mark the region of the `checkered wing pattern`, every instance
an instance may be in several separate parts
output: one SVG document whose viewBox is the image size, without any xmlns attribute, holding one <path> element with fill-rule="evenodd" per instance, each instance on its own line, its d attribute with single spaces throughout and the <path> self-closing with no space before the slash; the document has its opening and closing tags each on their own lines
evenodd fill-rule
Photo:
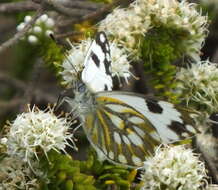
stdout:
<svg viewBox="0 0 218 190">
<path fill-rule="evenodd" d="M 193 126 L 187 112 L 183 112 L 183 110 L 175 107 L 173 104 L 163 101 L 158 101 L 146 98 L 139 94 L 123 92 L 115 92 L 106 92 L 98 93 L 96 99 L 97 104 L 95 112 L 88 114 L 85 120 L 84 130 L 93 146 L 109 160 L 113 162 L 131 167 L 140 167 L 147 158 L 153 155 L 156 146 L 160 145 L 162 143 L 171 143 L 192 137 L 197 131 Z M 185 122 L 185 117 L 187 117 L 190 122 Z"/>
<path fill-rule="evenodd" d="M 112 90 L 112 86 L 111 68 L 111 64 L 110 47 L 106 36 L 104 32 L 98 32 L 95 39 L 92 43 L 87 53 L 87 55 L 84 62 L 84 68 L 82 72 L 82 81 L 84 82 L 91 92 L 96 92 L 103 91 L 107 90 L 108 91 Z"/>
</svg>

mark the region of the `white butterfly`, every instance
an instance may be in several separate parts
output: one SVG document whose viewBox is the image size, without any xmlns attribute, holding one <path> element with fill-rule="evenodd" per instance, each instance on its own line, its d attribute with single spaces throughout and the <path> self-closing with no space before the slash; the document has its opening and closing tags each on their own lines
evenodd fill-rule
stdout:
<svg viewBox="0 0 218 190">
<path fill-rule="evenodd" d="M 74 94 L 74 98 L 65 97 L 65 100 L 79 117 L 82 123 L 83 128 L 92 146 L 108 160 L 114 163 L 132 167 L 141 167 L 146 158 L 153 155 L 155 147 L 163 143 L 173 143 L 193 136 L 197 131 L 194 127 L 188 112 L 181 108 L 178 108 L 174 105 L 168 102 L 147 98 L 143 95 L 129 92 L 117 91 L 111 91 L 113 86 L 111 74 L 111 66 L 110 47 L 106 36 L 104 32 L 98 32 L 96 37 L 87 53 L 84 64 L 84 68 L 81 74 L 81 79 L 73 83 Z"/>
</svg>

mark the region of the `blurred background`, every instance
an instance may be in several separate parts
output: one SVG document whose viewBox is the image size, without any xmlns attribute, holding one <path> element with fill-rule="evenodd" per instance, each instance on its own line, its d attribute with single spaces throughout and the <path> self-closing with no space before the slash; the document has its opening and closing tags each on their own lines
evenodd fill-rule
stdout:
<svg viewBox="0 0 218 190">
<path fill-rule="evenodd" d="M 68 37 L 71 41 L 78 42 L 83 39 L 88 35 L 93 35 L 94 30 L 89 28 L 107 15 L 112 9 L 118 5 L 122 7 L 127 7 L 132 0 L 114 1 L 98 1 L 72 0 L 69 4 L 73 10 L 70 18 L 53 11 L 49 12 L 45 19 L 52 18 L 47 24 L 39 23 L 42 29 L 48 35 L 46 37 L 38 35 L 37 38 L 29 35 L 27 40 L 21 38 L 13 43 L 8 48 L 0 49 L 0 125 L 2 128 L 7 120 L 13 121 L 17 114 L 23 112 L 27 104 L 36 104 L 39 108 L 44 109 L 50 104 L 56 103 L 59 96 L 64 89 L 61 84 L 60 76 L 57 73 L 58 68 L 54 65 L 62 60 L 59 55 L 66 51 L 68 48 L 65 38 Z M 13 38 L 16 33 L 23 29 L 21 23 L 30 19 L 26 15 L 33 16 L 35 13 L 38 5 L 37 4 L 40 0 L 31 1 L 13 0 L 1 0 L 0 5 L 0 47 L 5 42 Z M 218 1 L 205 0 L 199 1 L 192 1 L 199 4 L 199 10 L 202 10 L 204 15 L 208 15 L 210 22 L 208 35 L 201 52 L 201 56 L 202 60 L 210 60 L 211 62 L 218 63 Z M 140 77 L 138 81 L 131 83 L 130 87 L 122 87 L 128 90 L 144 93 L 149 91 L 145 85 L 146 81 L 144 77 L 143 66 L 138 63 L 132 67 L 132 71 L 136 76 Z M 50 36 L 51 33 L 56 37 L 55 41 Z M 87 144 L 87 140 L 81 141 L 80 139 L 80 143 Z M 39 29 L 35 28 L 36 32 L 40 33 Z M 117 90 L 120 87 L 115 85 Z M 62 110 L 68 110 L 63 107 Z M 83 135 L 78 132 L 77 135 Z"/>
</svg>

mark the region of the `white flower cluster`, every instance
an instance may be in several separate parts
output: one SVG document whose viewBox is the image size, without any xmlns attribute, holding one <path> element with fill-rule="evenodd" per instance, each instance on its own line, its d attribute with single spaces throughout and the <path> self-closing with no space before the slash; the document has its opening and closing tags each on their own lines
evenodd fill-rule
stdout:
<svg viewBox="0 0 218 190">
<path fill-rule="evenodd" d="M 71 86 L 73 81 L 77 80 L 78 74 L 79 73 L 83 70 L 85 57 L 92 42 L 91 39 L 89 39 L 81 41 L 81 43 L 77 44 L 74 45 L 70 43 L 71 47 L 71 50 L 68 51 L 65 59 L 63 62 L 62 66 L 63 70 L 60 74 L 61 74 L 64 81 L 63 84 L 68 85 L 66 86 Z"/>
<path fill-rule="evenodd" d="M 184 49 L 185 53 L 197 60 L 199 59 L 199 53 L 205 38 L 207 34 L 207 17 L 201 15 L 201 13 L 196 10 L 196 4 L 192 3 L 188 3 L 187 1 L 183 0 L 180 2 L 176 0 L 135 0 L 129 7 L 125 9 L 121 8 L 116 9 L 110 14 L 104 20 L 100 22 L 99 26 L 99 30 L 106 31 L 111 37 L 128 50 L 128 52 L 138 52 L 137 49 L 140 44 L 140 37 L 146 36 L 146 33 L 152 29 L 160 26 L 164 26 L 168 28 L 178 29 L 187 33 L 186 37 L 181 42 Z M 137 53 L 135 56 L 138 57 Z"/>
<path fill-rule="evenodd" d="M 192 63 L 190 67 L 188 68 L 183 68 L 178 72 L 176 77 L 180 82 L 181 83 L 177 86 L 177 90 L 182 94 L 184 94 L 184 98 L 189 106 L 189 104 L 192 104 L 190 105 L 197 104 L 195 107 L 199 109 L 199 106 L 202 106 L 202 109 L 207 111 L 208 114 L 210 114 L 218 111 L 218 68 L 216 64 L 208 61 L 201 61 L 196 63 Z"/>
<path fill-rule="evenodd" d="M 162 148 L 157 149 L 155 156 L 149 159 L 145 163 L 145 170 L 140 179 L 144 182 L 143 186 L 140 190 L 158 190 L 162 189 L 169 190 L 198 190 L 202 184 L 206 177 L 206 173 L 204 164 L 198 158 L 198 156 L 193 153 L 191 149 L 186 149 L 180 145 L 181 146 L 168 147 L 166 146 Z"/>
<path fill-rule="evenodd" d="M 131 51 L 131 55 L 133 55 L 137 54 L 137 51 L 140 46 L 140 37 L 143 36 L 150 29 L 151 25 L 151 19 L 149 14 L 147 15 L 142 12 L 140 5 L 138 7 L 136 6 L 132 6 L 129 8 L 120 8 L 114 9 L 112 13 L 107 16 L 106 19 L 102 20 L 99 24 L 99 31 L 104 31 L 106 32 L 108 36 L 112 37 L 116 42 L 117 43 L 121 44 L 128 52 L 129 54 Z M 136 4 L 138 3 L 137 1 Z"/>
<path fill-rule="evenodd" d="M 38 41 L 40 37 L 40 36 L 44 36 L 48 37 L 49 35 L 53 33 L 53 28 L 55 23 L 53 19 L 49 17 L 48 16 L 47 14 L 43 14 L 42 16 L 38 18 L 35 24 L 32 28 L 27 34 L 26 38 L 28 42 L 32 44 L 36 44 Z M 24 22 L 20 23 L 17 27 L 17 31 L 21 31 L 32 18 L 30 15 L 26 15 L 24 19 Z"/>
<path fill-rule="evenodd" d="M 129 78 L 131 74 L 130 70 L 130 66 L 126 52 L 123 48 L 118 47 L 116 42 L 112 42 L 111 44 L 110 42 L 111 59 L 112 77 L 116 76 L 119 79 L 121 77 L 125 79 L 126 83 L 128 83 L 128 78 Z"/>
<path fill-rule="evenodd" d="M 47 156 L 47 152 L 51 150 L 59 151 L 62 150 L 63 152 L 67 144 L 72 147 L 67 141 L 68 140 L 73 143 L 72 138 L 73 134 L 68 132 L 71 123 L 67 122 L 67 118 L 59 118 L 54 115 L 52 108 L 48 108 L 46 111 L 42 111 L 35 107 L 32 110 L 29 108 L 28 112 L 20 114 L 13 122 L 9 124 L 10 131 L 7 135 L 8 139 L 6 143 L 7 149 L 7 154 L 10 156 L 19 158 L 30 164 L 33 159 L 36 158 L 38 159 L 37 153 L 39 151 Z"/>
<path fill-rule="evenodd" d="M 59 74 L 61 74 L 64 81 L 63 83 L 68 86 L 71 86 L 73 81 L 77 80 L 78 74 L 79 73 L 83 70 L 84 66 L 84 61 L 87 54 L 88 50 L 91 45 L 92 41 L 91 39 L 89 39 L 81 41 L 81 43 L 74 45 L 71 44 L 71 49 L 67 54 L 67 56 L 62 65 L 63 71 Z M 115 42 L 110 43 L 111 58 L 112 76 L 122 77 L 125 78 L 126 82 L 128 82 L 128 77 L 130 77 L 130 66 L 127 55 L 126 54 L 124 49 L 119 48 Z"/>
<path fill-rule="evenodd" d="M 15 190 L 19 189 L 38 190 L 39 188 L 39 183 L 37 179 L 33 174 L 30 168 L 26 163 L 21 160 L 17 158 L 5 157 L 0 163 L 0 189 L 3 190 Z"/>
</svg>

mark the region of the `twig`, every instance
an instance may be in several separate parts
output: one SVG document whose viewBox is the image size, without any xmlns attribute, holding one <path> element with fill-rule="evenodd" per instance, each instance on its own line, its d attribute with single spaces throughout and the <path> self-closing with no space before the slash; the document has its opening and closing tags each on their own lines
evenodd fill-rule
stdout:
<svg viewBox="0 0 218 190">
<path fill-rule="evenodd" d="M 18 97 L 11 99 L 13 100 L 7 101 L 0 101 L 0 117 L 8 112 L 14 111 L 18 111 L 21 105 L 22 106 L 26 106 L 24 105 L 23 104 L 23 95 L 22 97 Z M 40 103 L 42 100 L 51 103 L 55 103 L 57 101 L 57 97 L 51 95 L 47 93 L 43 92 L 39 90 L 36 90 L 33 95 L 34 99 L 35 97 L 36 102 Z M 25 102 L 28 103 L 30 102 Z"/>
<path fill-rule="evenodd" d="M 0 72 L 0 81 L 4 81 L 3 82 L 10 85 L 14 88 L 19 89 L 23 89 L 21 90 L 25 89 L 26 85 L 26 84 L 17 79 L 14 78 L 6 74 L 7 73 Z"/>
<path fill-rule="evenodd" d="M 68 16 L 73 17 L 81 17 L 82 15 L 90 13 L 90 10 L 78 8 L 73 7 L 73 8 L 68 7 L 64 6 L 64 4 L 60 2 L 52 0 L 32 0 L 36 3 L 37 3 L 41 4 L 42 8 L 43 6 L 45 10 L 52 10 L 57 12 L 61 14 L 70 17 Z"/>
<path fill-rule="evenodd" d="M 27 86 L 27 84 L 6 74 L 1 72 L 0 73 L 0 81 L 2 81 L 7 84 L 12 85 L 10 86 L 16 89 L 17 90 L 21 90 L 19 91 L 24 92 L 26 90 Z M 56 96 L 51 95 L 51 94 L 36 88 L 33 93 L 34 98 L 38 100 L 39 103 L 42 100 L 48 102 L 56 102 L 57 98 Z M 23 99 L 23 98 L 24 97 L 20 98 Z M 1 103 L 0 106 L 1 108 Z"/>
<path fill-rule="evenodd" d="M 30 1 L 18 2 L 4 3 L 0 3 L 0 13 L 14 13 L 24 11 L 35 11 L 41 7 L 41 5 L 42 1 L 32 0 L 35 2 Z M 102 3 L 84 2 L 73 0 L 75 1 L 61 1 L 57 4 L 60 4 L 62 6 L 79 10 L 84 9 L 88 10 L 93 11 L 97 9 L 101 6 L 102 6 Z M 47 7 L 46 11 L 53 10 L 48 7 Z M 56 2 L 54 1 L 53 1 L 54 3 Z"/>
<path fill-rule="evenodd" d="M 23 112 L 25 109 L 26 104 L 31 102 L 31 100 L 32 100 L 35 89 L 36 85 L 37 87 L 37 83 L 40 73 L 39 75 L 42 63 L 42 60 L 38 59 L 37 59 L 33 67 L 32 74 L 31 72 L 31 77 L 25 89 L 25 92 L 23 97 L 23 101 L 20 107 L 20 112 Z"/>
<path fill-rule="evenodd" d="M 70 19 L 58 24 L 60 27 L 69 26 L 67 25 L 78 23 L 86 20 L 90 20 L 96 18 L 100 16 L 104 13 L 110 10 L 116 5 L 117 5 L 119 1 L 115 1 L 114 3 L 106 5 L 98 10 L 87 15 L 80 17 L 82 18 L 77 19 L 73 18 L 75 19 Z"/>
<path fill-rule="evenodd" d="M 6 49 L 18 42 L 18 40 L 24 36 L 31 28 L 32 26 L 41 15 L 42 15 L 43 11 L 41 8 L 39 9 L 38 9 L 35 15 L 35 16 L 32 17 L 32 18 L 24 28 L 24 29 L 19 32 L 18 32 L 11 38 L 7 41 L 2 44 L 1 43 L 0 49 L 0 53 L 4 51 Z"/>
<path fill-rule="evenodd" d="M 26 1 L 22 2 L 18 2 L 4 3 L 0 4 L 0 13 L 12 13 L 27 11 L 34 11 L 40 8 L 41 7 L 37 4 L 30 1 Z"/>
<path fill-rule="evenodd" d="M 64 6 L 60 3 L 56 2 L 52 0 L 44 0 L 43 2 L 45 6 L 46 6 L 46 5 L 51 7 L 54 10 L 62 14 L 67 16 L 76 17 L 81 16 L 90 12 L 91 11 L 86 12 L 88 11 L 84 9 L 70 8 Z"/>
<path fill-rule="evenodd" d="M 64 38 L 74 35 L 79 35 L 84 33 L 77 31 L 69 31 L 71 32 L 67 32 L 62 34 L 55 34 L 55 38 L 58 39 Z"/>
<path fill-rule="evenodd" d="M 79 0 L 75 0 L 71 1 L 73 0 L 65 1 L 61 0 L 60 2 L 62 2 L 62 5 L 66 7 L 70 7 L 82 9 L 86 9 L 89 10 L 94 11 L 98 9 L 104 5 L 103 3 L 95 3 L 87 1 L 86 2 Z"/>
<path fill-rule="evenodd" d="M 16 109 L 14 108 L 18 108 L 22 101 L 22 98 L 16 98 L 12 99 L 12 100 L 8 102 L 9 101 L 0 101 L 0 116 L 6 114 L 4 113 L 11 112 L 9 111 Z"/>
</svg>

